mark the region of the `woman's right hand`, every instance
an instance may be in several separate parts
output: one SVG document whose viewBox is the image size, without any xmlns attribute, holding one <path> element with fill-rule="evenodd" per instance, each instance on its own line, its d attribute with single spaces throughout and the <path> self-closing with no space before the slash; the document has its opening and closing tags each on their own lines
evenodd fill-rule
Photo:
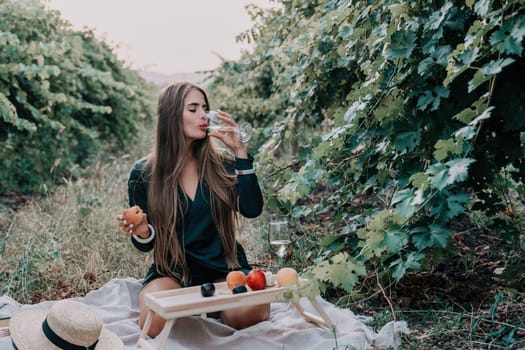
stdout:
<svg viewBox="0 0 525 350">
<path fill-rule="evenodd" d="M 141 238 L 145 239 L 149 237 L 150 233 L 149 232 L 147 217 L 147 214 L 144 214 L 140 223 L 136 225 L 131 224 L 126 221 L 123 214 L 120 214 L 116 216 L 117 221 L 119 221 L 119 226 L 127 236 L 137 235 Z"/>
<path fill-rule="evenodd" d="M 223 122 L 225 127 L 229 127 L 232 128 L 228 131 L 217 132 L 210 132 L 209 135 L 218 139 L 224 143 L 228 147 L 232 150 L 237 158 L 241 158 L 246 159 L 248 156 L 247 150 L 245 145 L 240 141 L 239 137 L 238 132 L 233 130 L 240 128 L 230 115 L 223 111 L 218 110 L 218 118 Z"/>
</svg>

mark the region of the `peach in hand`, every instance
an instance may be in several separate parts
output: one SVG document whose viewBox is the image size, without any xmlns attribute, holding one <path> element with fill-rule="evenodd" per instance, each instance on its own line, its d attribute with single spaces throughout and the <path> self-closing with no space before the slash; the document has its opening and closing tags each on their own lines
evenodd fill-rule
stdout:
<svg viewBox="0 0 525 350">
<path fill-rule="evenodd" d="M 136 205 L 123 211 L 123 215 L 124 221 L 125 219 L 128 224 L 133 224 L 134 226 L 138 225 L 142 222 L 144 215 L 144 214 L 141 208 L 137 205 Z"/>
</svg>

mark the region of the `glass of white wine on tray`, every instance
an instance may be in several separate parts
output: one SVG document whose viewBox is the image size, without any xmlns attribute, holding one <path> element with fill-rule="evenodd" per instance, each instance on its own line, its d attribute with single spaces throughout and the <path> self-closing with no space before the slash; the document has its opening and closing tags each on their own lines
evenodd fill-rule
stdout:
<svg viewBox="0 0 525 350">
<path fill-rule="evenodd" d="M 284 219 L 274 220 L 270 221 L 269 226 L 268 236 L 270 245 L 273 251 L 279 258 L 279 268 L 283 267 L 284 258 L 286 254 L 291 243 L 290 231 L 289 228 L 288 221 Z"/>
</svg>

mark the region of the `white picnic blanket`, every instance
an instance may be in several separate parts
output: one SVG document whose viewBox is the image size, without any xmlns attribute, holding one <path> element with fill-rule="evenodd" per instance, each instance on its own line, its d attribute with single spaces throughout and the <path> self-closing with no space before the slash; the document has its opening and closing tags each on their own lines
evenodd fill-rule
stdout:
<svg viewBox="0 0 525 350">
<path fill-rule="evenodd" d="M 326 330 L 304 320 L 291 303 L 272 303 L 270 320 L 258 324 L 243 330 L 236 330 L 225 325 L 219 320 L 212 318 L 202 318 L 198 316 L 185 317 L 177 320 L 170 334 L 166 348 L 186 350 L 201 349 L 227 350 L 238 349 L 276 349 L 281 350 L 338 349 L 378 349 L 397 348 L 400 344 L 400 335 L 409 332 L 405 321 L 390 322 L 377 333 L 368 325 L 372 319 L 368 317 L 356 316 L 351 310 L 339 308 L 319 297 L 319 302 L 335 325 L 335 331 Z M 141 286 L 140 280 L 131 279 L 113 279 L 99 289 L 90 292 L 84 297 L 73 299 L 91 306 L 103 317 L 105 327 L 119 336 L 125 344 L 126 349 L 136 349 L 136 344 L 140 334 L 139 321 L 138 296 Z M 0 318 L 8 317 L 20 307 L 50 307 L 54 301 L 41 302 L 35 305 L 21 305 L 6 294 L 0 297 Z M 14 350 L 9 337 L 0 338 L 0 350 Z M 306 298 L 300 301 L 305 310 L 317 314 Z M 151 345 L 156 346 L 156 339 L 150 339 Z"/>
</svg>

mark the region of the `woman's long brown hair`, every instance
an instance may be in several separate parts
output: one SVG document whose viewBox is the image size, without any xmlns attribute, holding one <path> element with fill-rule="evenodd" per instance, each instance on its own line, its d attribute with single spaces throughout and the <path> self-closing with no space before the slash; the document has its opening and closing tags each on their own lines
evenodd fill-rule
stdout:
<svg viewBox="0 0 525 350">
<path fill-rule="evenodd" d="M 184 82 L 170 85 L 163 90 L 158 100 L 156 138 L 152 153 L 148 156 L 145 169 L 149 174 L 148 205 L 148 216 L 156 231 L 154 250 L 155 265 L 169 275 L 178 279 L 186 284 L 188 280 L 188 268 L 185 260 L 184 247 L 184 202 L 179 199 L 179 182 L 185 156 L 191 151 L 198 162 L 199 186 L 206 183 L 210 191 L 210 201 L 213 219 L 221 238 L 224 253 L 229 269 L 239 267 L 237 255 L 235 232 L 237 215 L 236 210 L 236 179 L 224 170 L 224 157 L 209 137 L 187 144 L 183 133 L 182 118 L 185 97 L 194 88 L 202 93 L 208 106 L 209 102 L 206 94 L 200 87 L 188 82 Z M 177 223 L 181 230 L 182 243 L 178 240 Z M 176 272 L 175 267 L 182 268 L 183 276 Z"/>
</svg>

